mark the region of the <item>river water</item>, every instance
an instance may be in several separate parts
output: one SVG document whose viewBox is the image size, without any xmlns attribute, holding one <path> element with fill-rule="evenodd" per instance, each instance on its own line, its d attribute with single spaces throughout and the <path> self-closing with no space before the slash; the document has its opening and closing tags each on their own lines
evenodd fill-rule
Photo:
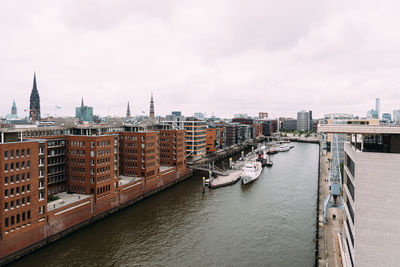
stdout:
<svg viewBox="0 0 400 267">
<path fill-rule="evenodd" d="M 309 267 L 314 265 L 315 234 L 318 164 L 318 145 L 312 144 L 295 143 L 295 148 L 287 152 L 279 153 L 271 157 L 275 165 L 271 168 L 265 168 L 259 179 L 250 184 L 244 186 L 239 183 L 226 187 L 213 190 L 207 190 L 203 195 L 201 178 L 204 173 L 195 173 L 193 177 L 81 230 L 31 254 L 14 263 L 15 266 L 192 266 L 304 266 Z"/>
</svg>

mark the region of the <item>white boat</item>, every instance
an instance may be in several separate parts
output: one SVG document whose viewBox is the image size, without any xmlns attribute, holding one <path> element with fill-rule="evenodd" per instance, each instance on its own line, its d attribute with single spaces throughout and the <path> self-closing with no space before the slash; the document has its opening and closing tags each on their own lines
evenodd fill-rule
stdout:
<svg viewBox="0 0 400 267">
<path fill-rule="evenodd" d="M 283 144 L 281 144 L 278 149 L 279 149 L 279 152 L 285 152 L 290 150 L 290 145 L 285 143 Z"/>
<path fill-rule="evenodd" d="M 260 175 L 262 171 L 262 164 L 261 162 L 254 161 L 246 163 L 245 167 L 244 167 L 241 175 L 243 184 L 247 184 L 257 179 Z"/>
</svg>

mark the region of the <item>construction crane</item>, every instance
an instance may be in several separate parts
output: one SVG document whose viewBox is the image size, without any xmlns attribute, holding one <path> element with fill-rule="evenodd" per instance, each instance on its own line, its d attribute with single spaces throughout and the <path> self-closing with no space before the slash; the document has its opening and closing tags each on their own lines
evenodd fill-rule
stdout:
<svg viewBox="0 0 400 267">
<path fill-rule="evenodd" d="M 329 185 L 330 193 L 324 201 L 324 215 L 323 213 L 324 220 L 324 224 L 328 223 L 327 222 L 327 213 L 329 208 L 338 208 L 343 210 L 342 186 L 342 178 L 340 166 L 340 160 L 338 135 L 334 133 L 332 137 L 331 154 L 331 164 L 329 174 Z"/>
</svg>

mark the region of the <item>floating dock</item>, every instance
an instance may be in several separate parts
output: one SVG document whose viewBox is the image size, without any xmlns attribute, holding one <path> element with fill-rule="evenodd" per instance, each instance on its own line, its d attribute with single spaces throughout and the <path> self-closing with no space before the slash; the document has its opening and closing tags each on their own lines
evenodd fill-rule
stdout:
<svg viewBox="0 0 400 267">
<path fill-rule="evenodd" d="M 241 176 L 241 170 L 229 170 L 227 171 L 228 175 L 224 176 L 219 176 L 211 181 L 209 184 L 209 188 L 213 189 L 225 186 L 231 185 L 235 183 L 240 180 Z"/>
<path fill-rule="evenodd" d="M 244 160 L 239 160 L 235 162 L 232 166 L 232 169 L 226 170 L 224 174 L 218 176 L 207 183 L 208 187 L 212 189 L 213 189 L 230 185 L 234 184 L 240 180 L 243 167 L 244 167 L 247 161 L 256 159 L 255 158 L 255 153 L 249 152 L 246 156 Z"/>
</svg>

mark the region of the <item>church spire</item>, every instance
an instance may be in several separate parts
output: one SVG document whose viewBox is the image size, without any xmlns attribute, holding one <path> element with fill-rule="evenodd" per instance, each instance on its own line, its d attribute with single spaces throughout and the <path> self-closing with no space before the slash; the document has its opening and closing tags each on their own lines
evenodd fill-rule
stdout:
<svg viewBox="0 0 400 267">
<path fill-rule="evenodd" d="M 17 109 L 15 101 L 15 99 L 13 99 L 13 102 L 11 112 L 12 115 L 17 115 Z"/>
<path fill-rule="evenodd" d="M 29 117 L 32 122 L 35 121 L 37 121 L 41 119 L 40 112 L 40 97 L 37 89 L 36 74 L 37 73 L 34 73 L 33 86 L 30 97 L 30 104 L 29 113 Z"/>
<path fill-rule="evenodd" d="M 155 117 L 154 108 L 153 94 L 151 93 L 150 109 L 150 114 L 149 114 L 151 118 L 154 118 Z"/>
<path fill-rule="evenodd" d="M 131 117 L 130 106 L 129 107 L 129 102 L 128 100 L 127 108 L 126 117 L 129 118 Z"/>
</svg>

